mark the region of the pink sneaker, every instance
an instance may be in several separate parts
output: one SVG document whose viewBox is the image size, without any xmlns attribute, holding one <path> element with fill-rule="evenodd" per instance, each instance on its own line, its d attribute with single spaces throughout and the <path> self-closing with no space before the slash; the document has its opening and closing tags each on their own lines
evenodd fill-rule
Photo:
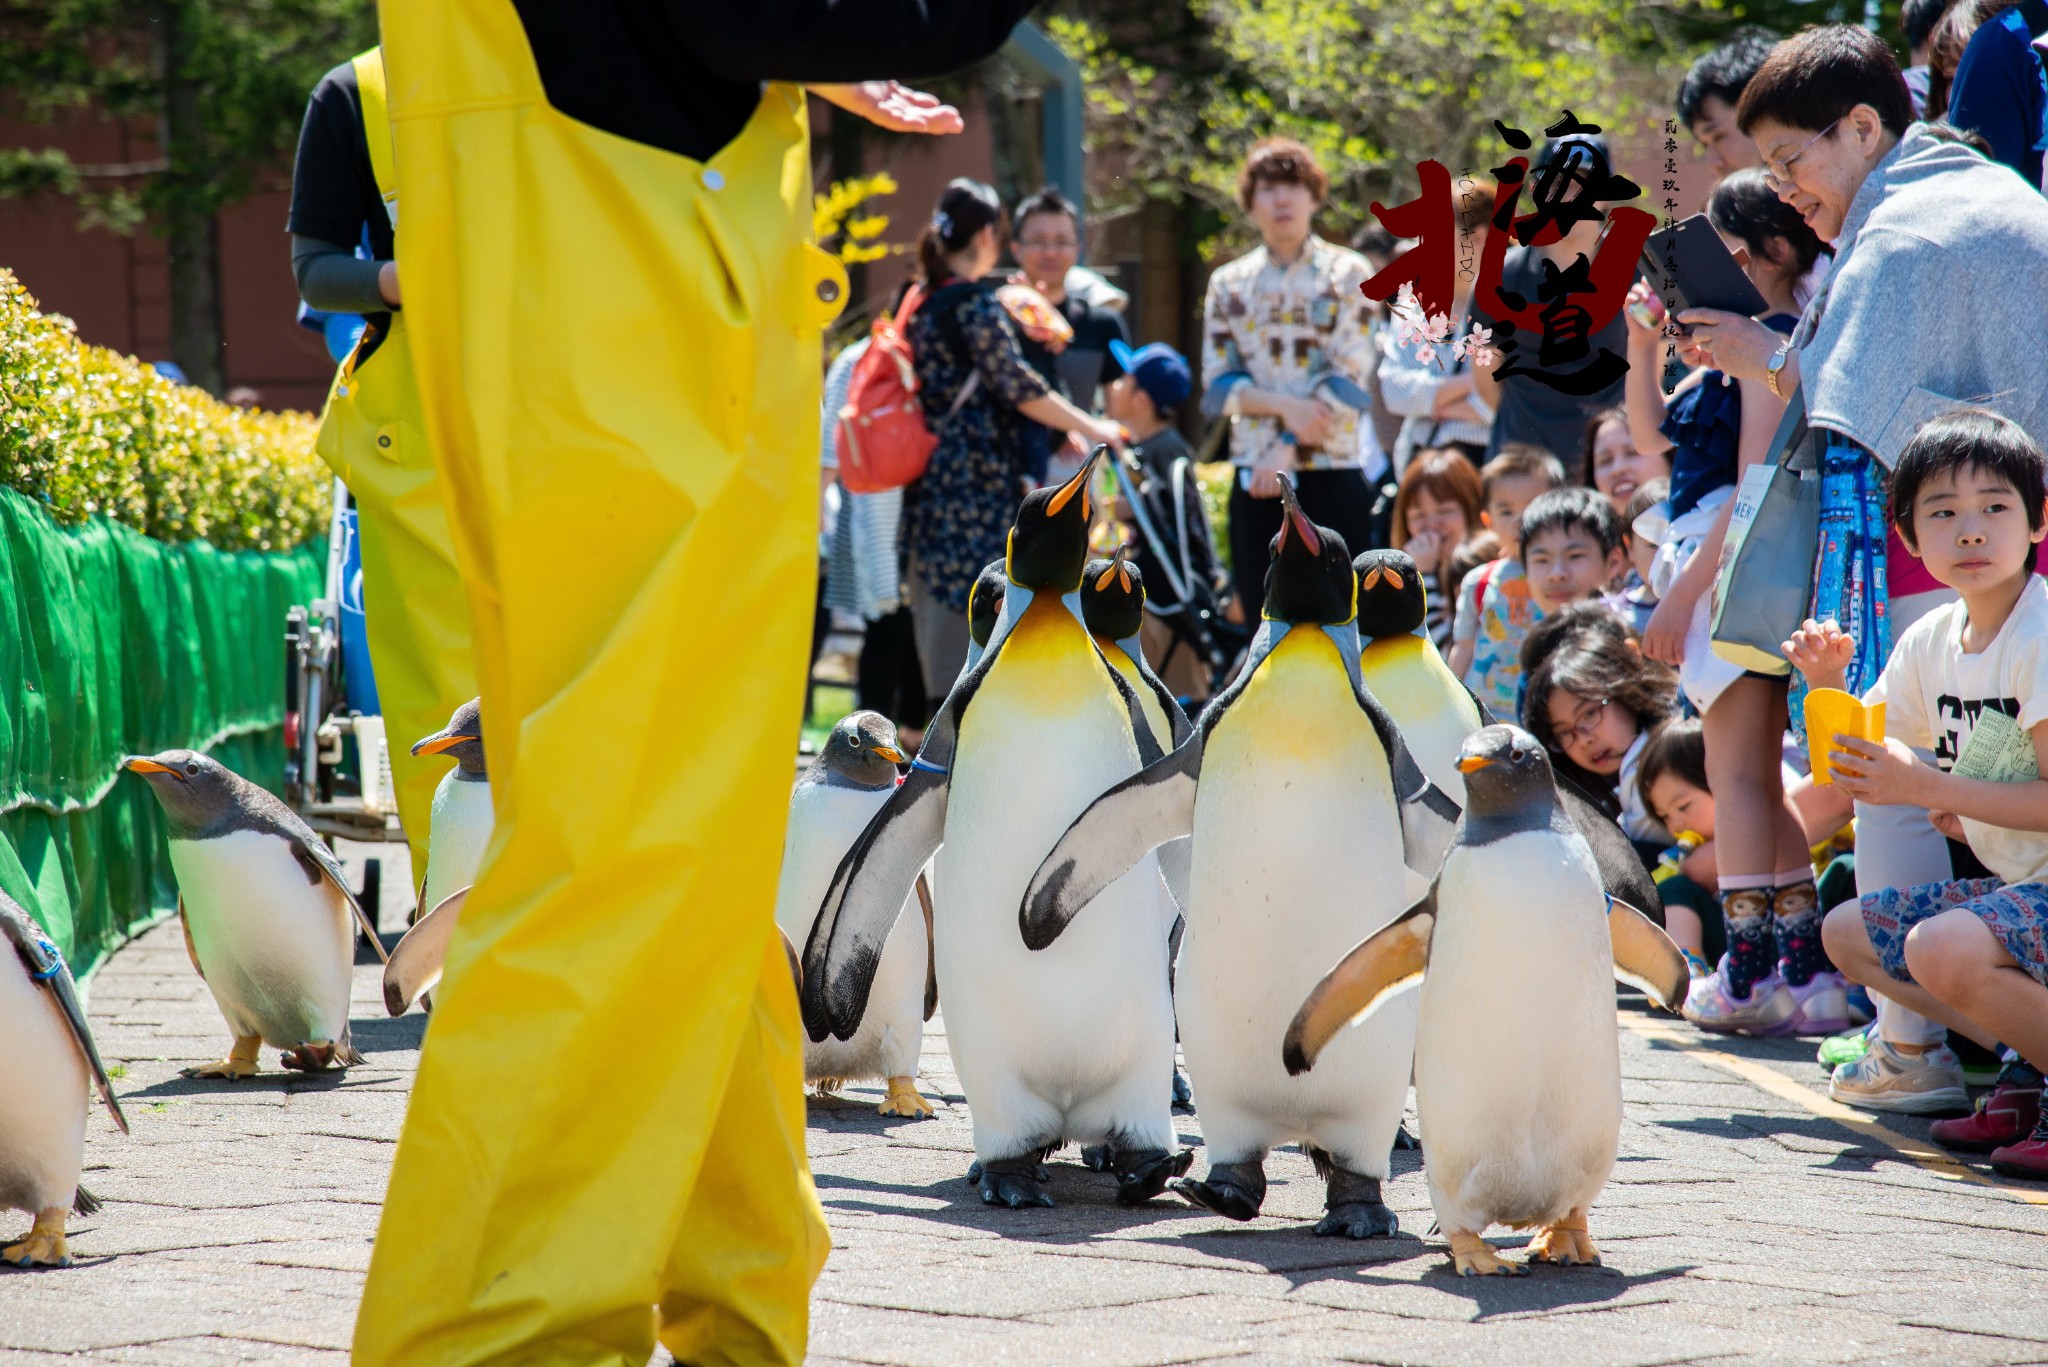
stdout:
<svg viewBox="0 0 2048 1367">
<path fill-rule="evenodd" d="M 1693 980 L 1683 1011 L 1684 1017 L 1705 1031 L 1760 1036 L 1782 1035 L 1791 1032 L 1800 1007 L 1791 990 L 1777 971 L 1754 983 L 1747 998 L 1734 998 L 1724 990 L 1722 972 L 1719 966 L 1714 973 Z"/>
<path fill-rule="evenodd" d="M 1784 1031 L 1778 1032 L 1806 1036 L 1825 1036 L 1840 1033 L 1856 1023 L 1849 1006 L 1847 981 L 1839 972 L 1824 971 L 1816 973 L 1804 986 L 1784 985 L 1796 1006 Z M 1775 976 L 1782 982 L 1781 974 Z"/>
</svg>

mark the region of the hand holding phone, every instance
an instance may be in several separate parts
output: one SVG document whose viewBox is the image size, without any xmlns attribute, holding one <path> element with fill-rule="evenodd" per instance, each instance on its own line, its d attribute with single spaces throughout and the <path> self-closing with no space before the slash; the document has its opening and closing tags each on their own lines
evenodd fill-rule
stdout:
<svg viewBox="0 0 2048 1367">
<path fill-rule="evenodd" d="M 1642 275 L 1663 304 L 1666 315 L 1674 320 L 1691 308 L 1709 308 L 1755 317 L 1769 306 L 1703 214 L 1698 214 L 1650 235 L 1642 255 Z M 1689 336 L 1689 328 L 1673 323 L 1675 336 Z"/>
</svg>

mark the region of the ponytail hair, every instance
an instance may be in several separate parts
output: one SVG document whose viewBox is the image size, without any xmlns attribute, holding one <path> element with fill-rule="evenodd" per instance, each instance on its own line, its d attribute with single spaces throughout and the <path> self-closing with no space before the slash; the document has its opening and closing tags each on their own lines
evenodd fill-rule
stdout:
<svg viewBox="0 0 2048 1367">
<path fill-rule="evenodd" d="M 1001 203 L 992 187 L 972 179 L 963 177 L 952 180 L 941 193 L 930 220 L 921 231 L 916 244 L 920 280 L 929 287 L 948 275 L 946 257 L 965 248 L 979 232 L 992 224 L 1000 224 L 1003 214 Z"/>
</svg>

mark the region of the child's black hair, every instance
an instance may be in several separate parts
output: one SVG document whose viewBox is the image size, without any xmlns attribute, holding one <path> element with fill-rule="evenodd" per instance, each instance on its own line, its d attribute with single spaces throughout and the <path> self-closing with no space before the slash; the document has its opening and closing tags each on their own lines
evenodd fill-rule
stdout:
<svg viewBox="0 0 2048 1367">
<path fill-rule="evenodd" d="M 1524 511 L 1520 523 L 1519 534 L 1525 562 L 1530 548 L 1543 533 L 1558 531 L 1582 531 L 1594 539 L 1604 555 L 1623 548 L 1625 544 L 1625 531 L 1609 500 L 1595 490 L 1581 486 L 1564 486 L 1549 490 L 1532 501 Z"/>
<path fill-rule="evenodd" d="M 1678 683 L 1671 669 L 1642 655 L 1635 634 L 1618 614 L 1598 602 L 1579 602 L 1547 615 L 1531 630 L 1523 645 L 1522 661 L 1527 681 L 1521 706 L 1523 726 L 1552 752 L 1554 766 L 1581 782 L 1612 791 L 1613 778 L 1584 771 L 1559 750 L 1549 714 L 1551 695 L 1560 691 L 1591 700 L 1604 700 L 1628 709 L 1645 733 L 1671 717 L 1677 709 Z"/>
<path fill-rule="evenodd" d="M 1907 443 L 1892 471 L 1889 514 L 1910 549 L 1919 550 L 1913 526 L 1914 501 L 1930 478 L 1945 474 L 1958 478 L 1964 469 L 1977 469 L 2011 484 L 2033 531 L 2043 527 L 2044 500 L 2048 500 L 2048 457 L 2018 424 L 1989 409 L 1971 408 L 1949 412 L 1924 423 Z M 2034 570 L 2039 545 L 2029 544 L 2025 568 Z"/>
<path fill-rule="evenodd" d="M 1707 776 L 1702 722 L 1697 718 L 1674 717 L 1658 725 L 1649 735 L 1637 766 L 1638 792 L 1644 809 L 1654 814 L 1656 810 L 1649 797 L 1651 787 L 1657 779 L 1669 775 L 1703 792 L 1711 792 Z"/>
</svg>

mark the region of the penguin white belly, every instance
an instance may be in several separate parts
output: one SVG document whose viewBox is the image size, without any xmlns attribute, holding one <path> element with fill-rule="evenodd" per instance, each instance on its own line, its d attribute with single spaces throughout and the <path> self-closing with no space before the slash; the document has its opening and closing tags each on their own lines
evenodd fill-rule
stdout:
<svg viewBox="0 0 2048 1367">
<path fill-rule="evenodd" d="M 1413 757 L 1431 782 L 1463 806 L 1465 790 L 1463 774 L 1456 767 L 1464 740 L 1482 724 L 1476 707 L 1464 688 L 1427 643 L 1416 637 L 1395 641 L 1377 641 L 1364 648 L 1361 658 L 1363 677 L 1368 688 L 1394 718 Z"/>
<path fill-rule="evenodd" d="M 860 1026 L 849 1040 L 804 1041 L 806 1080 L 915 1077 L 922 1041 L 924 992 L 928 961 L 926 930 L 922 909 L 913 887 L 886 942 Z M 801 953 L 806 941 L 839 862 L 891 792 L 812 782 L 799 790 L 792 801 L 775 913 L 777 924 Z"/>
<path fill-rule="evenodd" d="M 1397 999 L 1330 1044 L 1310 1074 L 1290 1079 L 1282 1063 L 1281 1042 L 1297 1008 L 1327 967 L 1408 905 L 1402 837 L 1385 750 L 1355 699 L 1335 647 L 1321 631 L 1298 628 L 1289 633 L 1214 727 L 1206 743 L 1196 802 L 1191 903 L 1176 983 L 1181 1040 L 1212 1163 L 1248 1161 L 1276 1144 L 1299 1140 L 1328 1151 L 1351 1171 L 1383 1177 L 1406 1096 L 1414 1041 L 1415 1009 L 1412 993 Z"/>
<path fill-rule="evenodd" d="M 354 920 L 343 895 L 324 878 L 315 885 L 282 838 L 250 830 L 204 840 L 171 840 L 170 852 L 200 969 L 229 1026 L 237 1036 L 259 1035 L 270 1046 L 290 1050 L 308 1042 L 339 1040 L 347 1026 L 353 961 Z"/>
<path fill-rule="evenodd" d="M 495 825 L 488 778 L 464 778 L 459 768 L 445 775 L 437 787 L 431 809 L 428 852 L 420 910 L 423 915 L 451 894 L 474 883 Z"/>
<path fill-rule="evenodd" d="M 1548 831 L 1517 834 L 1482 848 L 1454 847 L 1438 883 L 1439 908 L 1421 997 L 1415 1078 L 1432 1205 L 1443 1229 L 1478 1233 L 1491 1224 L 1526 1225 L 1552 1221 L 1597 1197 L 1615 1162 L 1622 1111 L 1611 945 L 1598 869 L 1582 851 Z"/>
<path fill-rule="evenodd" d="M 1114 1140 L 1128 1148 L 1169 1148 L 1175 1142 L 1169 1110 L 1173 1033 L 1158 861 L 1149 853 L 1078 913 L 1055 942 L 1040 952 L 1025 948 L 1018 919 L 1024 890 L 1047 852 L 1094 798 L 1138 769 L 1138 753 L 1123 704 L 1072 613 L 1050 595 L 1039 595 L 1010 633 L 968 708 L 956 746 L 944 842 L 936 862 L 941 896 L 935 914 L 935 956 L 952 1057 L 974 1120 L 977 1153 L 985 1160 L 1014 1158 L 1039 1145 Z"/>
<path fill-rule="evenodd" d="M 80 1176 L 87 1114 L 89 1081 L 85 1062 L 55 999 L 32 981 L 13 953 L 0 958 L 0 1206 L 33 1212 L 71 1204 Z"/>
</svg>

